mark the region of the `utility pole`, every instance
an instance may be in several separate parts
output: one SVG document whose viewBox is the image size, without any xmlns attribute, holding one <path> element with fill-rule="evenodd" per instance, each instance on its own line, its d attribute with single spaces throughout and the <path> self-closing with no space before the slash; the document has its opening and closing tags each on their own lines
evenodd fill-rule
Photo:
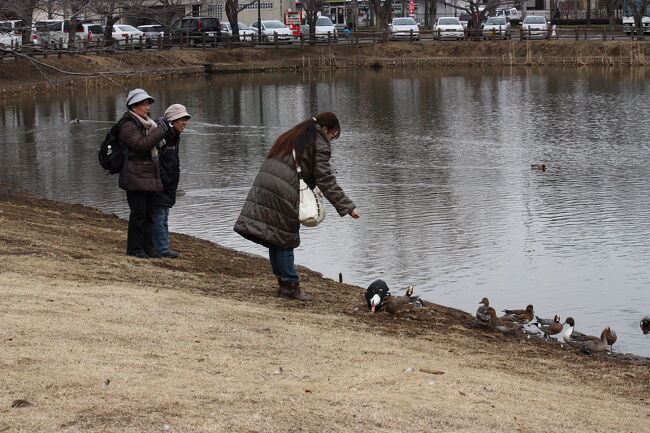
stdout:
<svg viewBox="0 0 650 433">
<path fill-rule="evenodd" d="M 260 42 L 262 41 L 261 34 L 262 36 L 261 27 L 261 0 L 258 0 L 257 5 L 257 11 L 258 19 L 257 17 L 258 23 L 258 42 Z"/>
<path fill-rule="evenodd" d="M 356 32 L 357 28 L 358 20 L 358 0 L 353 0 L 353 27 L 354 28 L 350 29 Z"/>
</svg>

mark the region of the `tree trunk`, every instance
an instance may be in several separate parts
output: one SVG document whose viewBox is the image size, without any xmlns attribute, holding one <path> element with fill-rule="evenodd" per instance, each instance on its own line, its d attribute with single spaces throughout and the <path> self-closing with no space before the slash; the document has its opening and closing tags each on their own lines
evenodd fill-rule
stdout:
<svg viewBox="0 0 650 433">
<path fill-rule="evenodd" d="M 237 0 L 226 0 L 225 8 L 227 17 L 232 29 L 232 40 L 238 42 L 240 41 L 239 37 L 238 18 L 238 4 Z"/>
</svg>

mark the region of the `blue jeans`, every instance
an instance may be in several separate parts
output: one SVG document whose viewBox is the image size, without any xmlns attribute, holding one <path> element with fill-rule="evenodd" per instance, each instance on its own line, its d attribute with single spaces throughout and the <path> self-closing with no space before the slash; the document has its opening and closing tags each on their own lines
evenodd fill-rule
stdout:
<svg viewBox="0 0 650 433">
<path fill-rule="evenodd" d="M 269 256 L 274 275 L 281 277 L 282 281 L 299 281 L 299 276 L 295 270 L 294 261 L 294 249 L 287 249 L 275 246 L 271 246 L 269 249 Z"/>
<path fill-rule="evenodd" d="M 155 207 L 153 214 L 152 239 L 154 253 L 161 254 L 170 253 L 168 225 L 168 220 L 170 208 L 162 207 Z"/>
</svg>

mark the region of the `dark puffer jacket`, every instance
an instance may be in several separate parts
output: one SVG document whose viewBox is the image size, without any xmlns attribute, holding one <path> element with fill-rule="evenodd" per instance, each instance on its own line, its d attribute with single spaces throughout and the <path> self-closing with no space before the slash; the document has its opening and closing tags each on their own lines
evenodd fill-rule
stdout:
<svg viewBox="0 0 650 433">
<path fill-rule="evenodd" d="M 289 154 L 283 158 L 275 157 L 266 159 L 255 179 L 239 217 L 234 226 L 234 231 L 248 239 L 268 247 L 273 245 L 289 249 L 297 248 L 300 244 L 298 211 L 299 205 L 299 180 L 294 165 L 293 155 Z M 337 183 L 329 162 L 331 155 L 331 144 L 319 127 L 317 137 L 314 145 L 307 148 L 301 158 L 300 164 L 304 180 L 311 187 L 317 186 L 341 216 L 348 214 L 356 207 Z"/>
<path fill-rule="evenodd" d="M 176 193 L 178 186 L 180 175 L 180 163 L 179 156 L 180 134 L 172 129 L 165 137 L 164 145 L 159 150 L 159 159 L 161 180 L 165 189 L 160 192 L 156 192 L 154 196 L 154 202 L 155 206 L 169 208 L 173 207 L 176 201 Z"/>
<path fill-rule="evenodd" d="M 119 134 L 120 145 L 128 147 L 128 158 L 119 175 L 119 187 L 129 191 L 163 191 L 163 185 L 160 178 L 160 172 L 158 162 L 154 161 L 151 156 L 151 149 L 164 137 L 165 133 L 163 129 L 159 127 L 152 129 L 149 134 L 139 120 L 138 120 L 127 111 L 121 119 L 122 123 Z"/>
</svg>

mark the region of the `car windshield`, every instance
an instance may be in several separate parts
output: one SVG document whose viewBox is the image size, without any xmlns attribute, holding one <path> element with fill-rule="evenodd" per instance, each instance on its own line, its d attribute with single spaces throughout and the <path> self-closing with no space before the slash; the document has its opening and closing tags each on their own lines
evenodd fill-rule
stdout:
<svg viewBox="0 0 650 433">
<path fill-rule="evenodd" d="M 332 26 L 334 25 L 330 18 L 322 16 L 318 18 L 316 22 L 316 26 Z"/>
<path fill-rule="evenodd" d="M 456 18 L 440 18 L 438 22 L 439 25 L 460 25 L 460 23 L 458 19 Z"/>
<path fill-rule="evenodd" d="M 247 25 L 241 22 L 238 22 L 238 26 L 240 30 L 246 30 L 251 29 Z"/>
<path fill-rule="evenodd" d="M 7 33 L 13 30 L 12 25 L 11 23 L 0 23 L 0 32 L 4 32 Z"/>
<path fill-rule="evenodd" d="M 464 21 L 468 21 L 470 16 L 470 15 L 466 13 L 459 15 L 459 20 Z"/>
<path fill-rule="evenodd" d="M 543 17 L 533 16 L 529 16 L 524 20 L 524 24 L 545 24 L 545 18 Z"/>
<path fill-rule="evenodd" d="M 61 30 L 61 25 L 62 21 L 49 22 L 45 21 L 37 21 L 34 25 L 35 28 L 37 32 L 54 31 Z"/>
<path fill-rule="evenodd" d="M 101 34 L 102 32 L 102 28 L 100 25 L 94 24 L 92 25 L 87 25 L 86 28 L 89 33 L 96 34 Z"/>
<path fill-rule="evenodd" d="M 138 27 L 138 29 L 144 32 L 162 32 L 164 31 L 162 27 L 163 26 L 140 26 L 142 27 Z"/>
<path fill-rule="evenodd" d="M 272 29 L 279 28 L 285 28 L 285 26 L 282 22 L 278 21 L 267 21 L 263 23 L 265 27 L 265 28 L 269 29 L 274 28 Z"/>
<path fill-rule="evenodd" d="M 417 25 L 414 19 L 412 18 L 397 18 L 393 19 L 393 25 Z"/>
<path fill-rule="evenodd" d="M 117 25 L 113 28 L 120 32 L 139 32 L 139 30 L 129 25 Z"/>
<path fill-rule="evenodd" d="M 491 17 L 486 21 L 486 25 L 504 25 L 507 23 L 506 22 L 505 18 L 497 17 Z"/>
</svg>

